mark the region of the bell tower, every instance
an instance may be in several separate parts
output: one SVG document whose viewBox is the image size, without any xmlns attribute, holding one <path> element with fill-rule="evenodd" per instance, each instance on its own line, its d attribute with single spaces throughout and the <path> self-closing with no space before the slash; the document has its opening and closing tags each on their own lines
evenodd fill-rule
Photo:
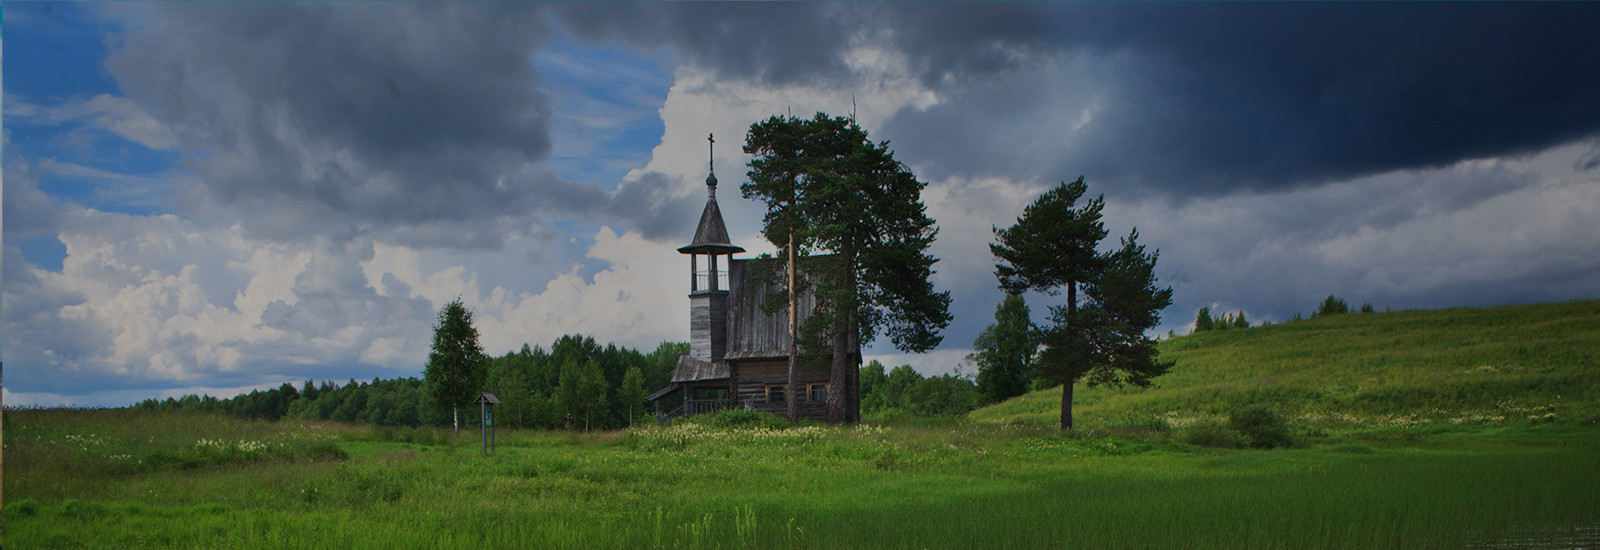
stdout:
<svg viewBox="0 0 1600 550">
<path fill-rule="evenodd" d="M 717 180 L 714 174 L 714 136 L 707 135 L 711 156 L 707 180 L 708 198 L 691 245 L 677 249 L 682 254 L 689 255 L 691 271 L 690 305 L 691 327 L 690 356 L 701 361 L 713 362 L 722 360 L 726 348 L 728 304 L 727 274 L 726 267 L 733 254 L 743 252 L 743 248 L 731 244 L 716 198 Z M 699 262 L 702 256 L 706 259 L 706 269 L 702 272 Z M 719 267 L 719 256 L 723 261 Z"/>
</svg>

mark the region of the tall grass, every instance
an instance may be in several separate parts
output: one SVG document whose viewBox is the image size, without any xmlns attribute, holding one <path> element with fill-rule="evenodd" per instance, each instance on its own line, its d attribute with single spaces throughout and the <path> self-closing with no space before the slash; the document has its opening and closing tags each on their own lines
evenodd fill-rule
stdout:
<svg viewBox="0 0 1600 550">
<path fill-rule="evenodd" d="M 58 486 L 64 470 L 41 469 L 37 461 L 7 467 L 6 542 L 22 547 L 279 547 L 824 548 L 1179 547 L 1412 548 L 1459 547 L 1475 536 L 1545 525 L 1569 525 L 1600 516 L 1600 444 L 1591 432 L 1546 425 L 1493 441 L 1442 437 L 1426 448 L 1389 446 L 1360 454 L 1334 449 L 1223 451 L 1194 448 L 1173 439 L 1057 432 L 1033 426 L 953 423 L 836 428 L 717 428 L 690 424 L 593 435 L 506 431 L 497 454 L 481 456 L 473 434 L 428 445 L 385 440 L 372 428 L 331 428 L 350 459 L 274 459 L 142 472 L 91 471 L 83 485 Z M 71 423 L 110 412 L 64 415 L 22 410 L 9 418 L 19 430 L 83 431 Z M 204 422 L 174 414 L 123 428 L 126 437 L 158 439 L 157 433 Z M 282 426 L 264 424 L 232 435 L 259 437 Z M 36 444 L 7 437 L 7 453 Z"/>
</svg>

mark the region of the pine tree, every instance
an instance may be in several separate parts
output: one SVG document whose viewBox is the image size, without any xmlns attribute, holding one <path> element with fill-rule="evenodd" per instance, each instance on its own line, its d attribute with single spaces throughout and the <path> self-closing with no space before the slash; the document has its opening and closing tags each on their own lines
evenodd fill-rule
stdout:
<svg viewBox="0 0 1600 550">
<path fill-rule="evenodd" d="M 989 245 L 997 260 L 996 275 L 1004 289 L 1017 293 L 1032 289 L 1056 296 L 1064 287 L 1068 297 L 1064 306 L 1051 306 L 1051 326 L 1044 328 L 1043 349 L 1036 367 L 1047 377 L 1062 384 L 1061 429 L 1071 429 L 1072 386 L 1081 379 L 1092 385 L 1148 387 L 1152 378 L 1166 372 L 1172 363 L 1157 361 L 1155 342 L 1143 334 L 1159 324 L 1159 312 L 1171 304 L 1172 288 L 1157 288 L 1154 272 L 1157 252 L 1148 252 L 1137 242 L 1138 230 L 1131 231 L 1118 250 L 1101 254 L 1095 248 L 1106 235 L 1101 219 L 1103 196 L 1075 206 L 1088 188 L 1081 178 L 1069 184 L 1065 182 L 1041 195 L 1009 229 L 995 229 L 996 243 Z M 1081 305 L 1078 298 L 1080 288 L 1086 298 Z"/>
<path fill-rule="evenodd" d="M 1197 333 L 1202 332 L 1208 332 L 1214 330 L 1214 321 L 1211 315 L 1209 307 L 1201 307 L 1197 314 L 1195 322 L 1195 328 L 1193 332 Z"/>
<path fill-rule="evenodd" d="M 1313 314 L 1313 318 L 1327 315 L 1348 314 L 1350 310 L 1348 304 L 1344 301 L 1330 294 Z"/>
<path fill-rule="evenodd" d="M 775 116 L 751 126 L 743 151 L 756 157 L 750 162 L 749 182 L 740 187 L 745 198 L 764 200 L 768 208 L 762 233 L 776 246 L 797 256 L 794 265 L 804 265 L 818 306 L 801 327 L 810 348 L 828 342 L 833 356 L 826 414 L 830 423 L 855 422 L 860 414 L 857 343 L 872 341 L 881 331 L 900 350 L 920 353 L 936 347 L 949 320 L 949 292 L 935 292 L 930 281 L 936 259 L 925 253 L 938 231 L 919 198 L 924 184 L 894 158 L 886 143 L 873 143 L 853 120 L 819 113 L 812 120 Z M 827 261 L 805 262 L 806 255 L 816 249 L 832 253 Z M 787 290 L 793 293 L 795 284 L 784 284 Z"/>
</svg>

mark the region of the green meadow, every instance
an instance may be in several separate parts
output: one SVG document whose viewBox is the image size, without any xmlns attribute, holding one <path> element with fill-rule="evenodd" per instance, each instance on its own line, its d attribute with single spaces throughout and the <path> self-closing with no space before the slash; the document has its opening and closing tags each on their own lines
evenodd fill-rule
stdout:
<svg viewBox="0 0 1600 550">
<path fill-rule="evenodd" d="M 1280 325 L 1174 338 L 1161 345 L 1174 370 L 1147 390 L 1077 389 L 1079 428 L 1065 434 L 1052 428 L 1060 388 L 1040 391 L 953 419 L 898 418 L 846 427 L 779 428 L 733 415 L 706 421 L 592 434 L 502 430 L 493 456 L 480 454 L 478 432 L 242 420 L 226 416 L 130 410 L 20 410 L 6 411 L 3 544 L 14 548 L 145 547 L 391 548 L 395 547 L 666 548 L 1436 548 L 1596 545 L 1600 535 L 1600 301 L 1493 308 L 1340 315 Z M 1266 405 L 1287 422 L 1293 445 L 1266 451 L 1228 444 L 1229 415 L 1248 404 Z"/>
</svg>

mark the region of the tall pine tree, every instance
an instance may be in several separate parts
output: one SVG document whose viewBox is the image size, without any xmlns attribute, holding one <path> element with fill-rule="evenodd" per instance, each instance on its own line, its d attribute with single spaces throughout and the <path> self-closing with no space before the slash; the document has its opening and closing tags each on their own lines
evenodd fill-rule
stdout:
<svg viewBox="0 0 1600 550">
<path fill-rule="evenodd" d="M 1096 247 L 1107 234 L 1100 219 L 1104 201 L 1102 196 L 1076 205 L 1087 189 L 1082 177 L 1071 183 L 1064 183 L 1042 194 L 1009 229 L 995 229 L 996 243 L 989 245 L 998 262 L 995 273 L 1003 289 L 1016 294 L 1030 289 L 1054 296 L 1066 290 L 1066 305 L 1051 307 L 1051 326 L 1043 328 L 1043 348 L 1036 368 L 1043 377 L 1063 384 L 1059 427 L 1064 430 L 1072 428 L 1072 387 L 1082 379 L 1091 384 L 1148 386 L 1152 377 L 1165 373 L 1171 364 L 1158 361 L 1154 342 L 1143 334 L 1159 323 L 1159 311 L 1171 304 L 1171 288 L 1157 288 L 1154 267 L 1157 255 L 1138 244 L 1135 228 L 1116 251 L 1101 254 Z"/>
<path fill-rule="evenodd" d="M 774 116 L 751 127 L 743 151 L 754 156 L 746 183 L 740 187 L 744 197 L 763 200 L 768 206 L 763 233 L 774 245 L 796 253 L 796 265 L 805 265 L 818 307 L 802 325 L 804 341 L 815 347 L 825 340 L 831 345 L 831 367 L 826 417 L 830 423 L 856 422 L 860 413 L 858 370 L 851 355 L 861 342 L 868 342 L 884 332 L 901 351 L 924 352 L 941 342 L 940 331 L 949 324 L 949 292 L 935 292 L 930 280 L 936 260 L 925 252 L 938 232 L 919 197 L 924 184 L 894 158 L 887 142 L 873 143 L 853 119 L 818 114 L 812 119 Z M 832 254 L 826 261 L 802 261 L 811 250 Z"/>
</svg>

